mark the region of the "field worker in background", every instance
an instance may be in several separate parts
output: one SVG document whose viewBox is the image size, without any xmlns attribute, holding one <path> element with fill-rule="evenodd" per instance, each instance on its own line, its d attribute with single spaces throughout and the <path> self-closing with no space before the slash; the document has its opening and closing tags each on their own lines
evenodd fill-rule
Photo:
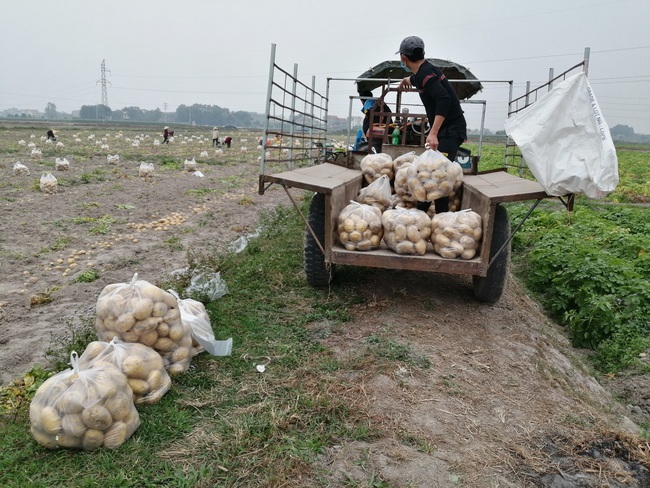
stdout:
<svg viewBox="0 0 650 488">
<path fill-rule="evenodd" d="M 446 154 L 449 160 L 454 161 L 459 147 L 467 138 L 466 121 L 457 95 L 442 71 L 424 58 L 425 53 L 423 40 L 416 36 L 409 36 L 402 41 L 398 53 L 403 67 L 414 74 L 401 80 L 399 90 L 409 90 L 413 87 L 417 89 L 421 100 L 425 108 L 430 127 L 426 142 L 430 148 Z M 436 200 L 435 205 L 436 213 L 448 211 L 448 197 Z"/>
<path fill-rule="evenodd" d="M 230 136 L 226 136 L 224 140 L 224 144 L 229 148 L 231 147 L 232 138 Z"/>
<path fill-rule="evenodd" d="M 359 93 L 361 103 L 363 104 L 362 111 L 364 118 L 362 126 L 364 136 L 367 141 L 370 137 L 370 132 L 374 124 L 388 124 L 392 123 L 392 118 L 376 115 L 379 112 L 387 112 L 392 113 L 391 109 L 381 100 L 373 100 L 373 93 L 369 90 L 365 90 Z M 373 147 L 377 152 L 381 152 L 382 144 L 381 134 L 373 138 Z M 374 115 L 371 122 L 370 118 L 370 113 L 374 108 Z"/>
<path fill-rule="evenodd" d="M 57 141 L 56 140 L 55 131 L 51 129 L 47 131 L 47 140 Z"/>
<path fill-rule="evenodd" d="M 170 135 L 169 131 L 169 127 L 165 126 L 163 132 L 163 139 L 162 144 L 166 143 L 169 144 L 169 135 Z"/>
<path fill-rule="evenodd" d="M 215 146 L 219 147 L 220 145 L 219 136 L 219 132 L 217 128 L 218 127 L 214 127 L 212 131 L 212 145 Z"/>
</svg>

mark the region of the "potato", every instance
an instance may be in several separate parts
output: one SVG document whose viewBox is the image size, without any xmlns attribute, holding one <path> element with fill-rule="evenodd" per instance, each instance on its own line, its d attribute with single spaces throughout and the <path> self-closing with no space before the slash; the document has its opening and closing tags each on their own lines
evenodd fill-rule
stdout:
<svg viewBox="0 0 650 488">
<path fill-rule="evenodd" d="M 170 365 L 167 369 L 168 374 L 172 376 L 176 376 L 183 373 L 187 371 L 186 367 L 179 363 L 175 363 Z"/>
<path fill-rule="evenodd" d="M 115 322 L 113 329 L 117 332 L 122 333 L 126 332 L 132 328 L 136 322 L 135 316 L 131 313 L 124 313 L 119 316 Z"/>
<path fill-rule="evenodd" d="M 82 413 L 82 418 L 85 425 L 89 428 L 103 431 L 109 428 L 113 422 L 112 416 L 108 409 L 98 403 L 84 409 Z"/>
<path fill-rule="evenodd" d="M 131 330 L 130 330 L 121 334 L 121 339 L 126 342 L 134 342 L 132 343 L 138 342 L 140 336 L 137 331 Z"/>
<path fill-rule="evenodd" d="M 168 292 L 161 290 L 163 294 L 163 302 L 171 309 L 178 309 L 178 306 L 176 298 Z"/>
<path fill-rule="evenodd" d="M 55 437 L 55 435 L 46 433 L 39 429 L 32 426 L 31 429 L 31 433 L 35 440 L 41 445 L 49 449 L 54 449 L 58 447 Z"/>
<path fill-rule="evenodd" d="M 153 310 L 153 303 L 151 299 L 145 298 L 141 298 L 135 300 L 131 302 L 133 313 L 133 317 L 137 320 L 143 320 L 149 317 Z"/>
<path fill-rule="evenodd" d="M 172 323 L 180 319 L 180 312 L 176 303 L 174 306 L 170 306 L 168 312 L 163 317 L 163 321 L 169 323 L 167 324 Z"/>
<path fill-rule="evenodd" d="M 138 340 L 141 344 L 151 347 L 155 344 L 159 337 L 158 332 L 154 330 L 141 335 Z"/>
<path fill-rule="evenodd" d="M 88 344 L 82 354 L 90 360 L 96 358 L 99 354 L 103 352 L 107 344 L 107 343 L 100 341 L 93 341 Z"/>
<path fill-rule="evenodd" d="M 41 411 L 37 423 L 42 429 L 46 434 L 54 435 L 60 433 L 62 430 L 62 419 L 57 410 L 51 406 L 45 406 Z"/>
<path fill-rule="evenodd" d="M 104 406 L 109 412 L 114 421 L 122 420 L 126 417 L 133 406 L 132 405 L 132 394 L 127 395 L 125 390 L 117 392 L 113 397 L 107 399 Z"/>
<path fill-rule="evenodd" d="M 168 337 L 172 340 L 178 343 L 182 340 L 185 335 L 189 334 L 189 329 L 180 321 L 170 327 Z"/>
<path fill-rule="evenodd" d="M 164 302 L 160 301 L 154 303 L 152 312 L 152 316 L 155 317 L 164 317 L 169 309 L 169 307 Z"/>
<path fill-rule="evenodd" d="M 128 356 L 122 361 L 121 368 L 123 372 L 127 377 L 134 378 L 146 379 L 148 375 L 148 371 L 144 367 L 144 362 L 142 358 L 138 356 Z"/>
<path fill-rule="evenodd" d="M 63 414 L 69 414 L 80 413 L 84 408 L 84 403 L 86 400 L 86 395 L 79 390 L 71 388 L 65 391 L 58 400 L 57 405 L 58 410 Z"/>
<path fill-rule="evenodd" d="M 81 446 L 86 450 L 93 450 L 100 447 L 104 441 L 104 434 L 102 431 L 95 429 L 88 429 L 84 434 L 81 442 Z"/>
<path fill-rule="evenodd" d="M 139 289 L 140 295 L 143 298 L 149 299 L 152 303 L 163 302 L 163 290 L 156 286 L 150 284 L 146 284 L 148 285 L 143 286 Z"/>
<path fill-rule="evenodd" d="M 156 330 L 158 336 L 163 337 L 167 337 L 169 333 L 169 328 L 170 328 L 167 322 L 165 321 L 159 324 Z"/>
<path fill-rule="evenodd" d="M 346 218 L 343 223 L 343 228 L 345 231 L 349 233 L 355 230 L 355 221 L 350 218 Z"/>
<path fill-rule="evenodd" d="M 141 335 L 151 331 L 154 331 L 162 321 L 162 317 L 147 317 L 149 318 L 135 322 L 133 327 L 133 331 Z M 164 305 L 166 309 L 166 305 L 162 304 Z"/>
<path fill-rule="evenodd" d="M 175 342 L 169 338 L 165 337 L 159 337 L 159 338 L 152 348 L 158 351 L 167 352 L 172 351 L 176 346 Z"/>
<path fill-rule="evenodd" d="M 162 374 L 160 370 L 154 368 L 149 374 L 147 378 L 147 382 L 151 390 L 156 390 L 160 389 L 163 383 L 162 380 Z"/>
<path fill-rule="evenodd" d="M 103 446 L 109 449 L 115 449 L 119 447 L 126 441 L 127 437 L 127 425 L 123 422 L 119 421 L 112 424 L 104 434 L 104 439 Z"/>
<path fill-rule="evenodd" d="M 65 433 L 79 438 L 84 435 L 88 428 L 85 424 L 82 418 L 82 414 L 68 414 L 62 417 L 62 428 Z"/>
<path fill-rule="evenodd" d="M 64 432 L 59 434 L 55 438 L 56 442 L 60 447 L 73 448 L 80 448 L 82 439 L 79 437 L 74 436 L 70 434 Z"/>
<path fill-rule="evenodd" d="M 173 363 L 179 363 L 185 361 L 189 359 L 191 355 L 191 350 L 186 347 L 179 347 L 172 352 L 170 357 Z"/>
<path fill-rule="evenodd" d="M 150 387 L 147 381 L 145 380 L 134 378 L 128 378 L 127 382 L 136 397 L 139 397 L 144 395 L 149 391 Z"/>
</svg>

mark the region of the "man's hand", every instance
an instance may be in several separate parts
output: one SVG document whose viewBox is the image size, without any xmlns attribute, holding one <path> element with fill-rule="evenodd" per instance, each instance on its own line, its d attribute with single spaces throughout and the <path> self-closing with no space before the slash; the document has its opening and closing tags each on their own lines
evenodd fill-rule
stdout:
<svg viewBox="0 0 650 488">
<path fill-rule="evenodd" d="M 429 148 L 434 150 L 438 150 L 439 143 L 437 135 L 433 134 L 433 132 L 430 132 L 426 139 L 426 144 L 428 144 Z"/>
<path fill-rule="evenodd" d="M 402 79 L 398 87 L 400 91 L 406 91 L 411 89 L 412 87 L 410 79 L 410 76 Z"/>
</svg>

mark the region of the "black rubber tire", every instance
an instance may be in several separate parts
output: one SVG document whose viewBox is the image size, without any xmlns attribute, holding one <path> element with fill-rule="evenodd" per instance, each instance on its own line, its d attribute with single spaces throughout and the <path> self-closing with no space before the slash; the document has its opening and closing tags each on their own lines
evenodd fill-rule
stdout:
<svg viewBox="0 0 650 488">
<path fill-rule="evenodd" d="M 476 298 L 480 301 L 490 303 L 494 303 L 498 301 L 502 295 L 506 285 L 508 264 L 510 260 L 511 247 L 510 242 L 489 268 L 486 277 L 473 276 L 473 292 Z M 511 233 L 509 216 L 507 211 L 504 207 L 497 205 L 496 210 L 490 252 L 490 260 L 510 237 Z"/>
<path fill-rule="evenodd" d="M 318 288 L 328 287 L 332 280 L 334 271 L 334 265 L 327 265 L 325 262 L 325 256 L 316 242 L 308 228 L 305 228 L 304 243 L 304 268 L 308 284 L 313 287 Z M 310 206 L 309 214 L 307 220 L 309 225 L 316 235 L 319 241 L 324 245 L 325 229 L 325 195 L 317 192 L 313 197 Z"/>
</svg>

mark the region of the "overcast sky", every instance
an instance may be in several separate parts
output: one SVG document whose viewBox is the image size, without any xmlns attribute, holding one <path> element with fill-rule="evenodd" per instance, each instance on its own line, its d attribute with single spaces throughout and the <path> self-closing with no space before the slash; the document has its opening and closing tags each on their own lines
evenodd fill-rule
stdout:
<svg viewBox="0 0 650 488">
<path fill-rule="evenodd" d="M 297 63 L 300 80 L 308 84 L 315 75 L 317 87 L 324 95 L 327 78 L 353 78 L 380 62 L 393 58 L 403 36 L 418 35 L 426 42 L 426 57 L 449 59 L 467 67 L 481 80 L 513 80 L 515 96 L 521 95 L 527 80 L 535 86 L 548 80 L 550 67 L 557 74 L 582 61 L 586 46 L 590 48 L 589 80 L 609 126 L 625 123 L 640 133 L 650 134 L 650 2 L 646 0 L 467 0 L 458 2 L 377 0 L 371 1 L 327 0 L 318 2 L 279 0 L 243 0 L 226 2 L 215 0 L 112 0 L 108 2 L 85 0 L 59 0 L 53 3 L 34 0 L 1 0 L 0 37 L 0 110 L 12 107 L 43 110 L 48 102 L 54 102 L 58 110 L 67 112 L 101 102 L 101 62 L 106 61 L 109 105 L 113 109 L 134 106 L 172 111 L 180 104 L 202 103 L 232 109 L 264 113 L 272 43 L 276 45 L 276 64 L 290 72 Z M 473 99 L 487 101 L 486 126 L 495 131 L 503 128 L 509 85 L 489 82 Z M 353 82 L 332 82 L 330 113 L 347 117 L 350 95 L 357 94 Z M 480 126 L 480 110 L 465 104 L 470 129 Z"/>
</svg>

